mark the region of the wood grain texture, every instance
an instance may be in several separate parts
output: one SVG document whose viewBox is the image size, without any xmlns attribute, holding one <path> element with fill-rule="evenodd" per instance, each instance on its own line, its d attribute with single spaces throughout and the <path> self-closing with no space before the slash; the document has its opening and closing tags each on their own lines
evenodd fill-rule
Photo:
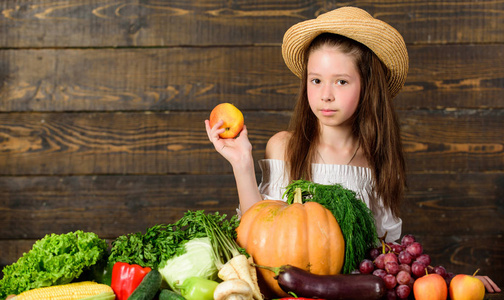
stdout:
<svg viewBox="0 0 504 300">
<path fill-rule="evenodd" d="M 48 233 L 64 233 L 77 230 L 91 231 L 104 238 L 114 238 L 120 235 L 144 230 L 156 224 L 174 223 L 188 210 L 204 210 L 210 212 L 218 211 L 230 215 L 234 215 L 238 206 L 237 192 L 232 175 L 142 175 L 130 175 L 126 176 L 60 176 L 0 177 L 0 189 L 5 201 L 4 208 L 0 213 L 0 228 L 4 229 L 1 236 L 6 239 L 37 239 Z"/>
<path fill-rule="evenodd" d="M 349 5 L 361 7 L 377 18 L 389 23 L 404 35 L 406 42 L 410 44 L 485 43 L 502 43 L 504 38 L 504 20 L 501 16 L 504 10 L 503 1 L 446 1 L 430 2 L 408 1 L 353 1 L 349 3 L 339 3 L 324 1 L 218 1 L 157 1 L 153 0 L 139 1 L 127 0 L 117 1 L 107 0 L 49 1 L 39 0 L 25 1 L 6 0 L 0 4 L 0 21 L 3 25 L 0 37 L 0 46 L 9 48 L 96 47 L 174 46 L 183 45 L 243 45 L 280 43 L 286 29 L 295 23 L 316 17 L 320 14 L 345 5 Z M 53 28 L 49 32 L 45 28 Z"/>
<path fill-rule="evenodd" d="M 211 110 L 218 102 L 231 102 L 245 110 L 291 110 L 298 90 L 298 79 L 289 72 L 282 59 L 280 47 L 271 46 L 233 48 L 223 47 L 209 48 L 117 49 L 80 49 L 0 50 L 0 111 L 129 111 L 148 110 L 152 111 Z M 491 45 L 467 45 L 413 46 L 409 47 L 411 62 L 410 70 L 404 88 L 395 101 L 398 109 L 481 108 L 503 108 L 502 95 L 504 91 L 504 48 L 503 44 Z"/>
<path fill-rule="evenodd" d="M 0 115 L 0 162 L 2 175 L 125 174 L 198 174 L 231 173 L 230 165 L 216 153 L 208 139 L 203 123 L 209 112 L 155 113 L 151 112 L 119 113 L 13 113 Z M 488 128 L 504 128 L 503 110 L 455 110 L 423 111 L 399 111 L 409 172 L 500 172 L 504 167 L 502 130 L 488 130 Z M 285 129 L 289 120 L 290 112 L 244 111 L 251 141 L 255 148 L 253 153 L 256 160 L 263 157 L 266 143 L 274 133 Z"/>
</svg>

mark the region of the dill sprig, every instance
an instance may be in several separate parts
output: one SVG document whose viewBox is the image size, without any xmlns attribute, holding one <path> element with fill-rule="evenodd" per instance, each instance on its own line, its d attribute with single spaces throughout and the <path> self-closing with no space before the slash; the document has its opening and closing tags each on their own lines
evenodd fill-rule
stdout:
<svg viewBox="0 0 504 300">
<path fill-rule="evenodd" d="M 365 257 L 367 250 L 373 247 L 378 239 L 373 215 L 371 211 L 362 200 L 358 199 L 355 192 L 345 188 L 338 184 L 330 185 L 317 184 L 309 181 L 302 180 L 293 181 L 286 189 L 287 202 L 291 204 L 294 199 L 294 192 L 296 188 L 301 188 L 302 194 L 303 202 L 310 201 L 319 203 L 330 211 L 335 217 L 341 229 L 345 242 L 345 258 L 342 273 L 347 274 L 358 268 L 359 264 Z"/>
</svg>

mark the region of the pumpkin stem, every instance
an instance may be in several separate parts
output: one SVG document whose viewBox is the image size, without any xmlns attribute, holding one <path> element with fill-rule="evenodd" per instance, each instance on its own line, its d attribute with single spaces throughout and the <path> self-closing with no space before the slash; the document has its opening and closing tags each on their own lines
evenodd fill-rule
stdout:
<svg viewBox="0 0 504 300">
<path fill-rule="evenodd" d="M 301 188 L 297 187 L 296 189 L 295 187 L 294 195 L 294 199 L 293 203 L 297 203 L 301 204 L 303 203 L 302 200 L 302 193 Z"/>
<path fill-rule="evenodd" d="M 252 266 L 268 270 L 274 272 L 276 276 L 278 276 L 280 271 L 281 271 L 281 267 L 272 267 L 260 265 L 253 263 L 251 263 Z"/>
</svg>

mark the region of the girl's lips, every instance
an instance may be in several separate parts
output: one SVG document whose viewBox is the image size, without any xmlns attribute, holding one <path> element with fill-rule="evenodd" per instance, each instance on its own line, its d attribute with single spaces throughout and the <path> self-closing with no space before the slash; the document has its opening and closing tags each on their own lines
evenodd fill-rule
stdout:
<svg viewBox="0 0 504 300">
<path fill-rule="evenodd" d="M 330 116 L 336 113 L 336 110 L 326 109 L 322 109 L 321 112 L 323 116 Z"/>
</svg>

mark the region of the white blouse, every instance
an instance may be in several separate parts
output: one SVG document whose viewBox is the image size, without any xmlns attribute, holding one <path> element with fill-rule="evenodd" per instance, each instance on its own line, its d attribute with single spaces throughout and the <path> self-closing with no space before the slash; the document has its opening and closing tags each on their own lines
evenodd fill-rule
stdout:
<svg viewBox="0 0 504 300">
<path fill-rule="evenodd" d="M 378 201 L 377 207 L 370 207 L 371 199 L 376 196 L 373 191 L 372 174 L 369 168 L 345 165 L 323 164 L 312 164 L 312 181 L 318 184 L 330 185 L 331 184 L 341 184 L 343 187 L 354 191 L 359 199 L 363 200 L 373 213 L 377 230 L 377 234 L 380 238 L 387 232 L 386 242 L 391 242 L 396 241 L 400 238 L 402 222 L 400 218 L 394 218 L 390 209 L 384 208 L 382 200 Z M 263 199 L 287 200 L 283 197 L 288 181 L 285 171 L 285 161 L 272 159 L 263 159 L 259 161 L 259 165 L 262 171 L 262 180 L 259 186 L 259 190 L 262 195 Z"/>
</svg>

